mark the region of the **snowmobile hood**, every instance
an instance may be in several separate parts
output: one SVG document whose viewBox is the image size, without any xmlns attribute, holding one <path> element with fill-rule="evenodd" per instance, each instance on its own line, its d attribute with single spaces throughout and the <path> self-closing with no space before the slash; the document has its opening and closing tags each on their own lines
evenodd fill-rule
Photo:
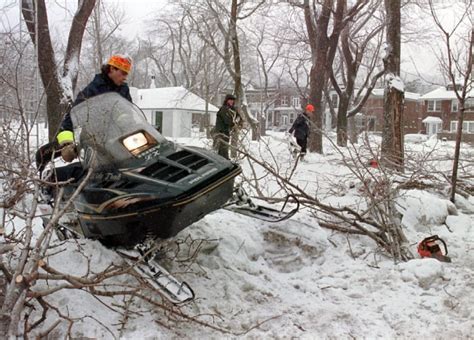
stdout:
<svg viewBox="0 0 474 340">
<path fill-rule="evenodd" d="M 93 172 L 89 182 L 75 203 L 77 210 L 82 213 L 108 215 L 127 214 L 132 211 L 148 211 L 151 207 L 155 208 L 189 201 L 225 182 L 231 181 L 241 171 L 237 165 L 211 151 L 200 148 L 182 146 L 166 140 L 162 135 L 147 122 L 143 113 L 139 108 L 116 93 L 107 93 L 89 99 L 74 108 L 71 112 L 75 130 L 75 135 L 80 151 L 80 158 L 84 168 L 93 167 Z"/>
<path fill-rule="evenodd" d="M 100 169 L 105 168 L 115 168 L 143 163 L 161 153 L 161 149 L 170 144 L 156 129 L 147 122 L 144 113 L 135 105 L 116 93 L 110 92 L 90 98 L 71 109 L 71 116 L 74 126 L 74 135 L 80 151 L 80 158 L 84 168 L 90 167 L 93 159 L 92 155 L 95 153 L 95 166 Z"/>
</svg>

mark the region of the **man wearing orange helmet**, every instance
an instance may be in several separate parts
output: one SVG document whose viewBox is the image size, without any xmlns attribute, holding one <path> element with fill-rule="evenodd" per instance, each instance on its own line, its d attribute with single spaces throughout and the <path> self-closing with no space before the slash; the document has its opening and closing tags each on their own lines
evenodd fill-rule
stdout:
<svg viewBox="0 0 474 340">
<path fill-rule="evenodd" d="M 312 117 L 314 110 L 314 106 L 310 104 L 307 104 L 304 112 L 297 117 L 289 131 L 290 134 L 294 134 L 297 144 L 301 147 L 300 156 L 303 159 L 305 155 L 307 150 L 307 141 L 309 136 L 310 130 L 310 118 Z"/>
<path fill-rule="evenodd" d="M 83 90 L 79 92 L 75 100 L 71 106 L 71 108 L 75 106 L 89 98 L 108 92 L 116 92 L 131 102 L 132 100 L 129 88 L 126 82 L 127 78 L 132 66 L 132 62 L 131 58 L 123 55 L 112 55 L 107 63 L 102 66 L 101 73 L 95 75 L 94 79 Z M 65 161 L 70 162 L 76 157 L 74 145 L 73 125 L 69 110 L 67 111 L 60 126 L 60 131 L 57 136 L 57 141 L 61 149 L 61 155 Z"/>
</svg>

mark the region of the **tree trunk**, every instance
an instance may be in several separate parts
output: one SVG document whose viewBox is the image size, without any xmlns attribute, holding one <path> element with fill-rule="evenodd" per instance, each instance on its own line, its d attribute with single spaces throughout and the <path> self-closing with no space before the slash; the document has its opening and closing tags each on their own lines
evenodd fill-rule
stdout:
<svg viewBox="0 0 474 340">
<path fill-rule="evenodd" d="M 382 160 L 385 165 L 391 168 L 399 171 L 403 171 L 404 158 L 403 139 L 403 124 L 404 94 L 398 86 L 394 86 L 394 82 L 399 81 L 400 69 L 400 37 L 401 33 L 400 18 L 400 0 L 385 0 L 387 27 L 386 33 L 387 37 L 387 53 L 384 59 L 385 69 L 384 115 L 382 142 Z"/>
<path fill-rule="evenodd" d="M 308 146 L 310 151 L 322 154 L 323 152 L 323 141 L 322 137 L 323 119 L 323 112 L 324 108 L 323 103 L 323 89 L 324 89 L 326 69 L 324 60 L 325 50 L 324 52 L 325 47 L 320 47 L 316 59 L 315 65 L 312 66 L 310 73 L 310 88 L 309 103 L 314 106 L 314 113 L 311 119 L 312 125 Z"/>
<path fill-rule="evenodd" d="M 404 94 L 392 87 L 386 87 L 384 95 L 384 119 L 382 145 L 382 159 L 385 165 L 393 169 L 401 171 L 403 170 L 404 157 L 403 136 L 403 128 L 402 119 L 404 107 Z"/>
<path fill-rule="evenodd" d="M 357 137 L 358 134 L 356 130 L 357 129 L 355 120 L 355 116 L 352 116 L 348 117 L 348 135 L 350 143 L 354 144 L 358 144 Z"/>
<path fill-rule="evenodd" d="M 347 145 L 348 128 L 347 113 L 349 105 L 349 99 L 347 95 L 342 95 L 340 99 L 338 107 L 337 120 L 337 145 L 342 147 L 346 147 Z"/>
<path fill-rule="evenodd" d="M 464 118 L 464 113 L 465 109 L 464 102 L 462 102 L 458 113 L 456 140 L 455 151 L 454 156 L 452 173 L 451 180 L 452 187 L 451 188 L 450 198 L 451 202 L 455 203 L 455 197 L 457 182 L 458 166 L 459 164 L 460 148 L 462 137 L 462 130 Z"/>
<path fill-rule="evenodd" d="M 62 72 L 58 71 L 60 69 L 56 63 L 55 54 L 50 36 L 48 18 L 45 2 L 45 0 L 36 0 L 36 8 L 31 8 L 32 2 L 26 0 L 22 0 L 22 6 L 23 10 L 22 14 L 25 19 L 32 41 L 36 45 L 35 11 L 37 11 L 38 43 L 38 63 L 41 79 L 47 96 L 46 100 L 49 132 L 48 130 L 49 140 L 53 140 L 58 130 L 63 115 L 72 99 L 74 87 L 77 80 L 79 60 L 83 36 L 88 19 L 95 5 L 95 0 L 84 0 L 79 2 L 80 7 L 76 10 L 69 34 Z"/>
<path fill-rule="evenodd" d="M 258 135 L 258 124 L 255 124 L 255 120 L 250 117 L 246 103 L 244 99 L 245 95 L 242 82 L 241 62 L 240 53 L 239 41 L 237 31 L 237 9 L 238 5 L 237 0 L 232 0 L 231 15 L 230 19 L 229 32 L 230 35 L 233 53 L 234 69 L 235 76 L 234 77 L 234 89 L 237 96 L 238 105 L 241 116 L 244 119 L 250 124 L 252 133 L 252 140 L 257 140 L 259 136 Z M 235 151 L 233 151 L 233 156 L 235 156 Z M 239 138 L 235 138 L 234 140 Z"/>
</svg>

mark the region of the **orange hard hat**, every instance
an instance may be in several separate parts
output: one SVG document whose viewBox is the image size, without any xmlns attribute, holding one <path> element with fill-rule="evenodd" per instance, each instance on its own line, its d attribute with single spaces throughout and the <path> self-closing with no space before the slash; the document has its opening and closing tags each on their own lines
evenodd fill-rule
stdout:
<svg viewBox="0 0 474 340">
<path fill-rule="evenodd" d="M 314 106 L 312 104 L 308 104 L 307 106 L 306 104 L 306 111 L 314 112 Z"/>
<path fill-rule="evenodd" d="M 127 73 L 127 75 L 130 71 L 132 66 L 132 62 L 131 58 L 126 56 L 120 55 L 112 55 L 107 63 L 107 64 L 115 67 Z"/>
</svg>

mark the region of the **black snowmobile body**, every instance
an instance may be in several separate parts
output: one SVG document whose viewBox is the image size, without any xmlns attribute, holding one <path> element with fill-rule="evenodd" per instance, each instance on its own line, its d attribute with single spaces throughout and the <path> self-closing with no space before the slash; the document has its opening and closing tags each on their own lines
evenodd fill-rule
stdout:
<svg viewBox="0 0 474 340">
<path fill-rule="evenodd" d="M 83 235 L 88 238 L 100 239 L 112 245 L 133 245 L 139 243 L 148 235 L 160 238 L 169 238 L 209 213 L 223 206 L 232 196 L 234 183 L 234 179 L 241 171 L 239 166 L 210 151 L 201 148 L 181 146 L 167 140 L 152 126 L 147 122 L 143 113 L 138 107 L 115 93 L 107 93 L 89 99 L 73 108 L 70 113 L 74 124 L 74 132 L 82 166 L 86 172 L 90 169 L 92 173 L 83 189 L 73 202 Z M 71 194 L 84 179 L 67 186 L 65 191 Z"/>
</svg>

